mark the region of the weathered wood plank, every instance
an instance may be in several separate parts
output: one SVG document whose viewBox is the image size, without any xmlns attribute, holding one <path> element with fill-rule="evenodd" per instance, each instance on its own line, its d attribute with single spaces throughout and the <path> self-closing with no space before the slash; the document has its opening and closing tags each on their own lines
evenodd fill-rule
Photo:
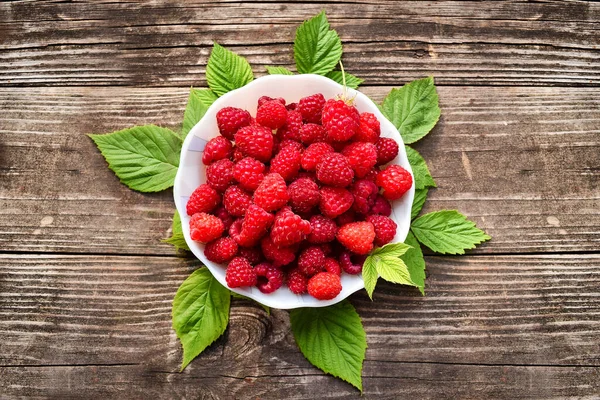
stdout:
<svg viewBox="0 0 600 400">
<path fill-rule="evenodd" d="M 438 127 L 416 147 L 426 158 L 439 187 L 432 191 L 426 210 L 458 209 L 472 218 L 494 238 L 475 251 L 483 253 L 582 251 L 598 251 L 600 219 L 599 157 L 600 93 L 599 89 L 441 87 L 439 91 L 443 117 Z M 85 88 L 0 88 L 0 146 L 4 150 L 0 162 L 0 249 L 12 251 L 44 251 L 141 254 L 172 254 L 171 247 L 158 242 L 167 235 L 174 208 L 170 191 L 157 194 L 138 194 L 120 184 L 85 133 L 103 133 L 142 123 L 156 123 L 176 128 L 181 120 L 187 97 L 187 89 Z M 367 87 L 362 90 L 374 99 L 382 100 L 389 87 Z"/>
<path fill-rule="evenodd" d="M 287 3 L 188 2 L 184 5 L 175 5 L 170 2 L 154 2 L 144 5 L 133 2 L 72 3 L 54 2 L 3 2 L 0 6 L 2 41 L 0 47 L 0 85 L 92 85 L 181 86 L 201 83 L 212 41 L 217 41 L 248 57 L 257 74 L 264 74 L 264 65 L 292 65 L 291 45 L 296 27 L 305 19 L 325 8 L 319 3 Z M 447 1 L 438 2 L 413 1 L 409 2 L 361 2 L 355 5 L 330 3 L 325 6 L 330 20 L 345 44 L 345 63 L 348 70 L 366 79 L 368 84 L 387 85 L 413 79 L 425 74 L 434 74 L 441 84 L 532 85 L 598 85 L 600 81 L 598 42 L 600 38 L 597 22 L 600 18 L 600 4 L 592 2 L 571 2 L 551 1 L 542 3 Z"/>
</svg>

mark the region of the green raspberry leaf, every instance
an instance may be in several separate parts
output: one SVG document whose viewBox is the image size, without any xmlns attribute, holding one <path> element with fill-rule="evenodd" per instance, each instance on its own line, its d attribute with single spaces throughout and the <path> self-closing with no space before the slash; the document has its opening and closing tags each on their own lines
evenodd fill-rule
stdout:
<svg viewBox="0 0 600 400">
<path fill-rule="evenodd" d="M 373 300 L 372 295 L 376 286 L 379 275 L 378 276 L 377 270 L 372 258 L 368 257 L 363 264 L 362 272 L 362 276 L 364 281 L 365 289 L 371 300 Z"/>
<path fill-rule="evenodd" d="M 230 292 L 215 279 L 208 269 L 204 267 L 193 272 L 182 284 L 178 290 L 173 301 L 172 318 L 172 325 L 183 346 L 184 355 L 181 368 L 182 370 L 207 347 L 223 334 L 228 324 L 230 303 Z"/>
<path fill-rule="evenodd" d="M 399 257 L 406 253 L 410 247 L 404 243 L 391 243 L 384 246 L 375 249 L 371 252 L 370 256 L 382 256 Z"/>
<path fill-rule="evenodd" d="M 411 225 L 412 232 L 419 241 L 434 251 L 443 254 L 464 254 L 466 249 L 474 249 L 476 245 L 492 238 L 477 228 L 473 222 L 468 220 L 465 216 L 455 210 L 443 210 L 426 214 L 414 220 Z"/>
<path fill-rule="evenodd" d="M 267 66 L 266 68 L 269 74 L 274 75 L 294 75 L 294 73 L 288 69 L 284 67 L 275 67 Z"/>
<path fill-rule="evenodd" d="M 346 300 L 332 306 L 317 308 L 301 308 L 292 310 L 290 314 L 291 328 L 298 346 L 308 361 L 325 372 L 340 378 L 356 387 L 362 392 L 362 385 L 361 372 L 367 346 L 366 337 L 361 320 L 354 308 L 348 301 Z"/>
<path fill-rule="evenodd" d="M 411 166 L 415 182 L 415 189 L 423 189 L 427 187 L 436 187 L 435 182 L 432 177 L 425 161 L 423 157 L 415 150 L 408 146 L 405 146 L 405 148 L 408 160 Z"/>
<path fill-rule="evenodd" d="M 191 88 L 184 116 L 182 134 L 182 139 L 184 139 L 192 128 L 197 124 L 204 115 L 210 106 L 217 98 L 216 94 L 211 89 L 195 89 Z"/>
<path fill-rule="evenodd" d="M 360 84 L 363 84 L 364 80 L 353 75 L 345 72 L 346 86 L 353 89 L 357 89 Z M 328 73 L 325 76 L 340 84 L 343 84 L 343 75 L 341 71 L 332 71 Z"/>
<path fill-rule="evenodd" d="M 303 22 L 297 29 L 294 44 L 294 56 L 298 72 L 302 74 L 310 73 L 324 75 L 333 70 L 336 66 L 341 58 L 342 52 L 342 46 L 341 41 L 336 31 L 331 30 L 324 10 L 316 16 Z"/>
<path fill-rule="evenodd" d="M 134 190 L 145 192 L 157 192 L 173 186 L 175 176 L 178 168 L 182 142 L 179 136 L 171 130 L 153 125 L 146 125 L 126 129 L 108 134 L 101 135 L 93 134 L 88 135 L 95 143 L 108 163 L 110 168 L 118 177 L 122 183 Z"/>
<path fill-rule="evenodd" d="M 424 188 L 422 189 L 415 189 L 415 193 L 413 202 L 411 210 L 411 220 L 418 216 L 426 200 L 429 188 Z"/>
<path fill-rule="evenodd" d="M 162 242 L 170 244 L 176 247 L 176 249 L 181 249 L 189 251 L 190 250 L 185 240 L 182 229 L 181 219 L 178 211 L 175 211 L 172 224 L 172 235 L 167 239 L 162 240 Z"/>
<path fill-rule="evenodd" d="M 425 274 L 425 263 L 422 251 L 420 246 L 413 234 L 409 232 L 405 241 L 405 243 L 411 247 L 401 258 L 406 265 L 410 274 L 410 279 L 418 288 L 421 294 L 425 295 L 424 288 L 426 275 Z"/>
<path fill-rule="evenodd" d="M 215 42 L 206 67 L 206 78 L 209 86 L 216 95 L 221 96 L 228 92 L 241 87 L 251 82 L 254 78 L 252 70 L 246 59 L 229 50 L 228 50 L 216 43 Z"/>
<path fill-rule="evenodd" d="M 424 79 L 414 81 L 407 84 L 400 88 L 394 88 L 383 101 L 382 108 L 384 114 L 398 129 L 405 144 L 413 143 L 424 137 L 436 124 L 439 119 L 441 112 L 438 105 L 438 97 L 432 76 Z"/>
<path fill-rule="evenodd" d="M 378 276 L 390 282 L 414 286 L 418 286 L 411 278 L 410 272 L 405 264 L 402 260 L 401 257 L 411 250 L 411 246 L 404 243 L 391 243 L 372 251 L 363 264 L 363 279 L 365 283 L 365 288 L 372 299 L 372 293 L 375 287 Z"/>
</svg>

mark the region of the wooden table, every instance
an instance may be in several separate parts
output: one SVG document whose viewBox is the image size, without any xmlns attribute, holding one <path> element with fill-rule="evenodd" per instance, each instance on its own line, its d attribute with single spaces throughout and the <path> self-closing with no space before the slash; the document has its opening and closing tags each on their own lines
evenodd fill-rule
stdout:
<svg viewBox="0 0 600 400">
<path fill-rule="evenodd" d="M 424 210 L 459 209 L 494 238 L 463 257 L 427 255 L 427 297 L 421 297 L 416 290 L 380 283 L 372 304 L 363 291 L 350 297 L 363 319 L 369 343 L 363 373 L 366 398 L 388 399 L 405 398 L 600 398 L 600 3 L 552 0 L 541 2 L 501 1 L 311 2 L 126 2 L 3 1 L 0 10 L 0 397 L 169 399 L 174 398 L 292 398 L 297 399 L 360 398 L 356 389 L 312 367 L 295 347 L 287 312 L 273 310 L 270 316 L 254 302 L 234 300 L 228 332 L 180 374 L 181 349 L 170 322 L 171 302 L 178 286 L 199 263 L 179 256 L 159 240 L 168 236 L 174 207 L 171 193 L 139 194 L 120 184 L 85 133 L 105 133 L 138 124 L 155 123 L 174 128 L 180 125 L 190 85 L 205 86 L 204 71 L 213 40 L 247 57 L 259 77 L 268 65 L 292 66 L 291 46 L 297 24 L 324 8 L 344 44 L 346 70 L 365 79 L 363 91 L 379 101 L 391 88 L 431 73 L 439 86 L 442 119 L 432 133 L 415 147 L 425 156 L 438 186 Z"/>
</svg>

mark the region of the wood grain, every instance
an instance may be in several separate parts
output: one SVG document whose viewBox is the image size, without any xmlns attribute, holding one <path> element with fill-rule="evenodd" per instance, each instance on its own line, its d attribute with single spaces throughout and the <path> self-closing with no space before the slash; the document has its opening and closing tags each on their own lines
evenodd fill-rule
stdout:
<svg viewBox="0 0 600 400">
<path fill-rule="evenodd" d="M 426 159 L 438 186 L 431 194 L 425 210 L 458 209 L 473 219 L 494 238 L 478 248 L 475 253 L 592 251 L 600 249 L 600 216 L 599 159 L 600 93 L 599 89 L 441 87 L 439 91 L 443 118 L 430 135 L 416 146 Z M 79 88 L 0 88 L 0 106 L 4 111 L 0 116 L 0 249 L 7 251 L 146 254 L 172 254 L 172 247 L 158 242 L 169 235 L 170 221 L 174 208 L 170 191 L 157 194 L 139 194 L 120 184 L 86 134 L 108 132 L 137 124 L 154 123 L 178 129 L 189 89 L 169 88 L 136 89 L 83 87 Z M 382 100 L 390 87 L 365 87 L 363 91 L 376 100 Z"/>
<path fill-rule="evenodd" d="M 292 398 L 357 396 L 352 387 L 311 367 L 295 347 L 286 311 L 273 310 L 270 316 L 254 302 L 235 300 L 231 313 L 231 322 L 224 338 L 220 339 L 181 374 L 177 373 L 181 355 L 180 346 L 170 326 L 171 301 L 179 284 L 197 264 L 173 257 L 106 257 L 39 255 L 0 255 L 0 382 L 0 392 L 9 396 L 30 396 L 42 392 L 44 397 L 137 397 L 282 398 L 291 390 Z M 600 330 L 600 255 L 428 257 L 428 295 L 422 298 L 415 289 L 380 283 L 373 304 L 362 291 L 351 297 L 365 325 L 369 346 L 363 374 L 366 395 L 390 397 L 413 394 L 422 397 L 500 398 L 513 397 L 559 398 L 597 394 L 599 388 L 600 347 L 597 340 Z"/>
<path fill-rule="evenodd" d="M 80 85 L 187 86 L 201 83 L 212 42 L 216 41 L 247 57 L 258 75 L 265 74 L 265 65 L 282 65 L 290 67 L 293 62 L 291 47 L 296 27 L 304 20 L 326 8 L 332 26 L 338 31 L 344 44 L 346 69 L 366 79 L 370 85 L 393 85 L 428 74 L 434 74 L 441 85 L 598 85 L 600 81 L 598 42 L 600 38 L 597 22 L 600 17 L 600 5 L 595 2 L 574 2 L 552 1 L 536 3 L 514 1 L 486 3 L 467 1 L 358 2 L 330 3 L 253 3 L 189 1 L 183 4 L 161 1 L 144 4 L 136 2 L 14 2 L 0 3 L 0 31 L 2 35 L 0 61 L 0 85 Z"/>
</svg>

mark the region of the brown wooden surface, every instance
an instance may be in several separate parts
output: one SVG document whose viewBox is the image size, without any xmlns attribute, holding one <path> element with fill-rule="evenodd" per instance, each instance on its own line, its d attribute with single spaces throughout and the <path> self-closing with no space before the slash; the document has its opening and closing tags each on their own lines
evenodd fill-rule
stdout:
<svg viewBox="0 0 600 400">
<path fill-rule="evenodd" d="M 426 298 L 411 289 L 380 283 L 373 303 L 361 292 L 350 297 L 364 321 L 369 346 L 363 372 L 365 398 L 537 398 L 598 398 L 600 394 L 600 22 L 600 3 L 583 1 L 303 2 L 85 2 L 9 1 L 0 3 L 0 398 L 297 398 L 360 398 L 356 389 L 313 368 L 295 347 L 287 312 L 275 310 L 269 315 L 253 302 L 234 300 L 229 330 L 182 373 L 177 373 L 182 351 L 170 324 L 171 299 L 180 283 L 199 263 L 178 256 L 158 239 L 168 237 L 173 207 L 171 193 L 139 194 L 120 184 L 85 134 L 109 132 L 136 124 L 155 123 L 178 129 L 190 85 L 200 86 L 213 39 L 248 57 L 257 76 L 265 73 L 264 65 L 292 66 L 291 47 L 296 26 L 323 8 L 344 42 L 345 69 L 366 79 L 363 91 L 377 101 L 405 81 L 433 73 L 439 86 L 442 119 L 433 132 L 416 147 L 427 160 L 439 188 L 433 190 L 425 210 L 460 209 L 494 238 L 463 257 L 427 256 L 428 273 Z"/>
</svg>

